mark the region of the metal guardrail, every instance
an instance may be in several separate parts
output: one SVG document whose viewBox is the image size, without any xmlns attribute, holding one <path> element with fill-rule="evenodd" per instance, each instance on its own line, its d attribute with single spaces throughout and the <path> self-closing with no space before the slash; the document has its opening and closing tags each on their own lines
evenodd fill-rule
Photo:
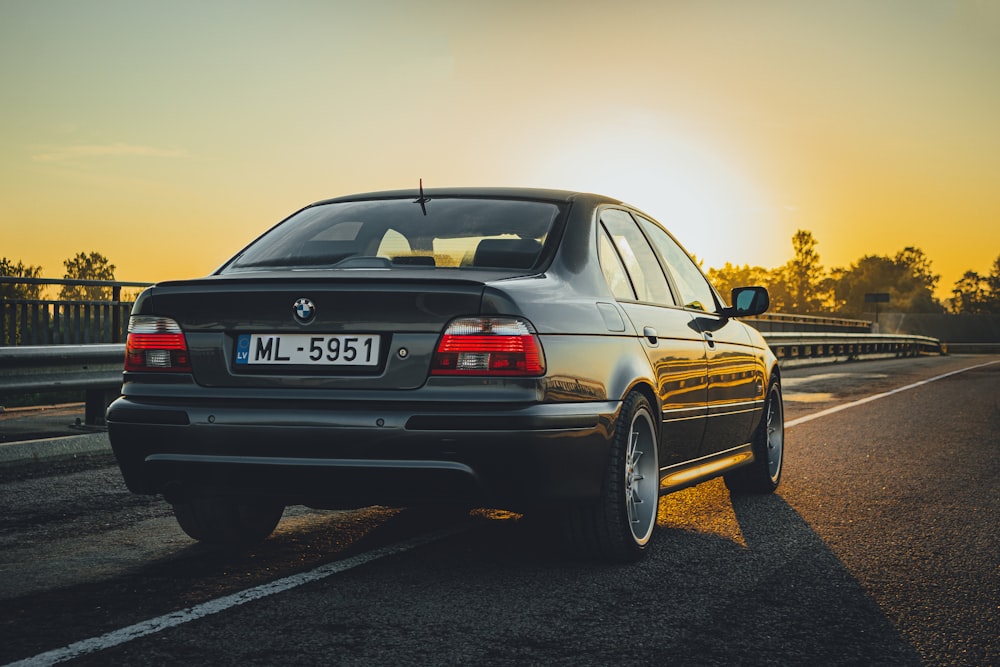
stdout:
<svg viewBox="0 0 1000 667">
<path fill-rule="evenodd" d="M 820 360 L 829 361 L 841 361 L 896 357 L 911 357 L 923 354 L 945 354 L 945 349 L 938 339 L 922 336 L 882 334 L 794 332 L 763 332 L 763 336 L 778 358 L 780 366 L 785 368 L 816 363 Z"/>
<path fill-rule="evenodd" d="M 71 390 L 85 390 L 85 419 L 87 424 L 103 424 L 105 407 L 120 393 L 125 348 L 124 344 L 97 344 L 85 345 L 0 347 L 0 394 L 24 394 Z"/>
<path fill-rule="evenodd" d="M 0 394 L 37 393 L 67 390 L 86 390 L 86 424 L 103 424 L 105 408 L 121 389 L 124 353 L 124 344 L 95 344 L 86 345 L 0 347 Z M 775 353 L 782 368 L 825 362 L 915 356 L 922 354 L 941 354 L 945 352 L 940 341 L 931 337 L 878 334 L 788 332 L 768 332 L 762 334 Z"/>
<path fill-rule="evenodd" d="M 850 333 L 871 333 L 872 321 L 842 318 L 830 316 L 798 315 L 778 313 L 764 313 L 752 318 L 742 318 L 742 321 L 753 326 L 762 332 L 797 332 Z"/>
</svg>

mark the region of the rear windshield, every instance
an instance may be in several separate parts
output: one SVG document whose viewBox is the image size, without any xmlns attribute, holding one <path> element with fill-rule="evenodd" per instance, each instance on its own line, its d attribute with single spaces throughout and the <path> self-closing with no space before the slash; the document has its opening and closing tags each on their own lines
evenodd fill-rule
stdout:
<svg viewBox="0 0 1000 667">
<path fill-rule="evenodd" d="M 475 198 L 439 198 L 416 202 L 412 199 L 400 199 L 335 203 L 312 206 L 294 215 L 262 236 L 221 270 L 228 273 L 266 268 L 390 268 L 394 266 L 459 267 L 526 270 L 535 266 L 560 214 L 560 207 L 552 202 Z"/>
</svg>

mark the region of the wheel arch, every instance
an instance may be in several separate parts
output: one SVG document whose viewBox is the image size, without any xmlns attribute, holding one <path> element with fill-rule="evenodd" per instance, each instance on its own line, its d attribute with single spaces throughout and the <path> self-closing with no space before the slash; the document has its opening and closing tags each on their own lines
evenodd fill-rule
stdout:
<svg viewBox="0 0 1000 667">
<path fill-rule="evenodd" d="M 661 423 L 663 420 L 656 419 L 661 412 L 661 408 L 657 394 L 652 384 L 648 379 L 642 378 L 635 381 L 624 391 L 621 397 L 623 401 L 629 393 L 636 391 L 644 395 L 654 412 L 653 416 L 657 423 Z"/>
<path fill-rule="evenodd" d="M 781 367 L 778 366 L 778 362 L 775 362 L 768 371 L 767 375 L 765 378 L 767 387 L 766 385 L 764 388 L 765 393 L 772 382 L 781 383 Z"/>
<path fill-rule="evenodd" d="M 759 414 L 755 416 L 754 425 L 754 431 L 758 428 L 762 420 L 766 419 L 766 403 L 772 384 L 778 383 L 779 387 L 779 391 L 783 391 L 781 384 L 781 370 L 775 358 L 770 365 L 766 366 L 766 370 L 760 403 Z"/>
<path fill-rule="evenodd" d="M 638 378 L 631 384 L 627 388 L 621 395 L 620 405 L 624 405 L 625 399 L 631 392 L 637 392 L 645 397 L 653 411 L 652 417 L 654 425 L 658 457 L 662 460 L 664 453 L 662 450 L 663 444 L 663 431 L 664 425 L 661 416 L 662 410 L 659 399 L 653 385 L 648 379 L 642 378 Z M 615 422 L 615 429 L 620 422 L 621 414 L 621 407 L 620 407 Z"/>
<path fill-rule="evenodd" d="M 609 375 L 608 398 L 623 401 L 631 391 L 641 391 L 649 402 L 651 407 L 659 414 L 662 409 L 661 402 L 656 390 L 656 378 L 647 356 L 638 338 L 630 337 L 634 344 L 621 356 Z"/>
</svg>

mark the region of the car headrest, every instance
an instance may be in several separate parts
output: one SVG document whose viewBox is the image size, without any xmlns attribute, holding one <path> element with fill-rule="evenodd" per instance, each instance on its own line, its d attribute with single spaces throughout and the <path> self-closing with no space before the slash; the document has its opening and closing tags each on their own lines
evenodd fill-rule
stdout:
<svg viewBox="0 0 1000 667">
<path fill-rule="evenodd" d="M 473 267 L 489 267 L 523 269 L 529 268 L 535 264 L 543 246 L 536 239 L 485 239 L 479 242 L 473 260 Z"/>
</svg>

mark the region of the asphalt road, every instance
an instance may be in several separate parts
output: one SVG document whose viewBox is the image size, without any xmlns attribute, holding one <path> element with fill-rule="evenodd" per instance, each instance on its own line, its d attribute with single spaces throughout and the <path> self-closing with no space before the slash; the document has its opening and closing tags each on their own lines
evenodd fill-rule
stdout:
<svg viewBox="0 0 1000 667">
<path fill-rule="evenodd" d="M 0 469 L 0 664 L 23 659 L 34 665 L 69 657 L 73 664 L 390 664 L 999 665 L 1000 495 L 1000 357 L 959 356 L 838 365 L 786 372 L 787 458 L 782 486 L 773 497 L 737 498 L 718 480 L 661 499 L 657 540 L 644 562 L 626 567 L 585 562 L 563 552 L 545 518 L 481 511 L 468 516 L 378 508 L 349 513 L 289 509 L 275 536 L 251 552 L 237 553 L 200 546 L 184 537 L 162 501 L 127 494 L 108 452 Z M 905 390 L 909 385 L 970 368 Z"/>
</svg>

